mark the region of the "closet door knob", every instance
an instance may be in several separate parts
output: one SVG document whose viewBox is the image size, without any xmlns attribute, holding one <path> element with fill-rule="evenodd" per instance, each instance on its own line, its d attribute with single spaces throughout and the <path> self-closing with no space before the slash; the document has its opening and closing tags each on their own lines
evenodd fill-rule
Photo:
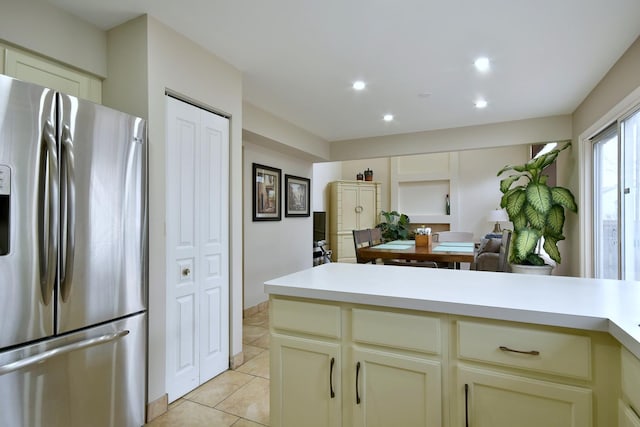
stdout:
<svg viewBox="0 0 640 427">
<path fill-rule="evenodd" d="M 192 271 L 188 268 L 184 268 L 182 271 L 182 275 L 183 277 L 187 277 L 190 276 L 191 272 Z"/>
</svg>

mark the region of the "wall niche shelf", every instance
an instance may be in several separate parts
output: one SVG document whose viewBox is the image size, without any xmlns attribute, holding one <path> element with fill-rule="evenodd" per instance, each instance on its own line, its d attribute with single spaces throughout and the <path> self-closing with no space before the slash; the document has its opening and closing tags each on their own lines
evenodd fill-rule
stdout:
<svg viewBox="0 0 640 427">
<path fill-rule="evenodd" d="M 408 215 L 412 224 L 441 225 L 440 229 L 458 229 L 457 195 L 458 177 L 458 153 L 433 153 L 409 158 L 401 157 L 391 158 L 391 174 L 390 203 L 391 209 Z M 445 198 L 449 194 L 450 206 L 450 214 L 446 215 L 446 203 Z"/>
</svg>

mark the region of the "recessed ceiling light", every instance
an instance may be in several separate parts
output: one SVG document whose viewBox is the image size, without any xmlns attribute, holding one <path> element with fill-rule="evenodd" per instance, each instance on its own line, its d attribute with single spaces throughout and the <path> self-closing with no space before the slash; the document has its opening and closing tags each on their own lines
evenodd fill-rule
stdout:
<svg viewBox="0 0 640 427">
<path fill-rule="evenodd" d="M 366 86 L 365 82 L 363 81 L 357 81 L 355 82 L 354 82 L 352 87 L 353 87 L 354 90 L 363 90 Z"/>
<path fill-rule="evenodd" d="M 485 57 L 480 57 L 475 60 L 474 64 L 477 70 L 481 72 L 485 72 L 489 70 L 490 68 L 490 62 L 489 58 Z"/>
<path fill-rule="evenodd" d="M 486 100 L 480 99 L 475 102 L 475 107 L 479 109 L 483 109 L 484 108 L 488 105 Z"/>
<path fill-rule="evenodd" d="M 387 122 L 393 121 L 394 117 L 392 114 L 386 114 L 383 116 L 383 120 Z"/>
</svg>

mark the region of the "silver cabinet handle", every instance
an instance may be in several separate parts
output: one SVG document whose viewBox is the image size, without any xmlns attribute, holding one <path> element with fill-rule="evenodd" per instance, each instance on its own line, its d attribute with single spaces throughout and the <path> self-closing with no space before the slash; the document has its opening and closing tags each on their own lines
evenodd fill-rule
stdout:
<svg viewBox="0 0 640 427">
<path fill-rule="evenodd" d="M 533 355 L 535 356 L 540 355 L 540 352 L 535 350 L 528 351 L 524 351 L 512 349 L 508 347 L 502 346 L 500 346 L 499 349 L 504 352 L 511 352 L 516 353 L 529 355 Z"/>
<path fill-rule="evenodd" d="M 63 301 L 67 301 L 69 295 L 71 290 L 75 251 L 75 221 L 76 199 L 75 174 L 75 165 L 73 149 L 73 141 L 71 137 L 71 132 L 68 125 L 64 125 L 62 131 L 62 140 L 61 149 L 63 154 L 61 158 L 61 173 L 63 181 L 61 200 L 64 200 L 63 226 L 65 239 L 61 244 L 63 245 L 62 249 L 63 257 L 61 276 L 61 296 Z"/>
<path fill-rule="evenodd" d="M 0 367 L 0 376 L 18 370 L 40 363 L 44 362 L 49 359 L 65 354 L 79 350 L 107 343 L 128 335 L 130 331 L 128 329 L 106 335 L 81 341 L 66 345 L 37 354 L 5 365 Z"/>
<path fill-rule="evenodd" d="M 42 138 L 40 146 L 39 163 L 37 174 L 38 188 L 38 212 L 37 229 L 39 256 L 40 285 L 43 302 L 47 306 L 51 301 L 56 273 L 56 260 L 58 249 L 58 232 L 59 192 L 58 169 L 58 159 L 53 125 L 48 119 L 44 125 Z M 48 201 L 46 207 L 44 201 Z"/>
<path fill-rule="evenodd" d="M 362 206 L 357 206 L 356 208 L 355 206 L 355 211 L 356 213 L 360 213 L 364 211 L 362 210 L 364 210 Z"/>
<path fill-rule="evenodd" d="M 188 268 L 184 268 L 182 271 L 182 275 L 183 277 L 187 277 L 191 274 L 191 270 Z"/>
</svg>

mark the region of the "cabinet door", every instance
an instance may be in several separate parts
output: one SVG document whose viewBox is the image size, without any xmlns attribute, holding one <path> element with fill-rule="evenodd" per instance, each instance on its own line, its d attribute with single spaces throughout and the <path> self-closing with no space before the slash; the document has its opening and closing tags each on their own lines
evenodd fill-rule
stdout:
<svg viewBox="0 0 640 427">
<path fill-rule="evenodd" d="M 364 186 L 359 188 L 358 199 L 358 203 L 360 207 L 359 220 L 358 228 L 361 229 L 374 228 L 377 223 L 378 213 L 376 204 L 377 200 L 376 187 L 372 185 L 373 186 Z"/>
<path fill-rule="evenodd" d="M 521 377 L 498 372 L 464 367 L 458 367 L 457 391 L 459 406 L 457 413 L 459 418 L 453 425 L 471 425 L 475 427 L 583 427 L 592 425 L 591 390 L 583 388 Z"/>
<path fill-rule="evenodd" d="M 341 395 L 340 378 L 341 369 L 340 362 L 340 345 L 323 341 L 273 334 L 271 338 L 271 361 L 270 407 L 271 425 L 283 427 L 329 427 L 340 426 L 342 416 L 340 400 Z"/>
<path fill-rule="evenodd" d="M 342 211 L 341 210 L 342 219 L 342 223 L 338 231 L 349 231 L 360 228 L 359 223 L 359 213 L 360 209 L 359 190 L 357 186 L 351 186 L 345 185 L 341 187 Z"/>
<path fill-rule="evenodd" d="M 442 425 L 441 390 L 441 366 L 439 362 L 401 355 L 358 348 L 354 348 L 352 361 L 349 367 L 350 396 L 346 396 L 353 405 L 353 422 L 345 424 L 356 426 L 378 427 L 393 426 L 425 426 L 438 427 Z"/>
<path fill-rule="evenodd" d="M 353 233 L 349 233 L 347 234 L 341 234 L 338 236 L 339 242 L 339 262 L 356 262 L 356 256 L 354 242 Z"/>
<path fill-rule="evenodd" d="M 101 103 L 102 87 L 102 82 L 97 78 L 62 66 L 35 56 L 11 49 L 6 49 L 5 54 L 5 74 L 15 78 L 51 88 L 67 94 L 71 95 L 97 103 Z"/>
</svg>

